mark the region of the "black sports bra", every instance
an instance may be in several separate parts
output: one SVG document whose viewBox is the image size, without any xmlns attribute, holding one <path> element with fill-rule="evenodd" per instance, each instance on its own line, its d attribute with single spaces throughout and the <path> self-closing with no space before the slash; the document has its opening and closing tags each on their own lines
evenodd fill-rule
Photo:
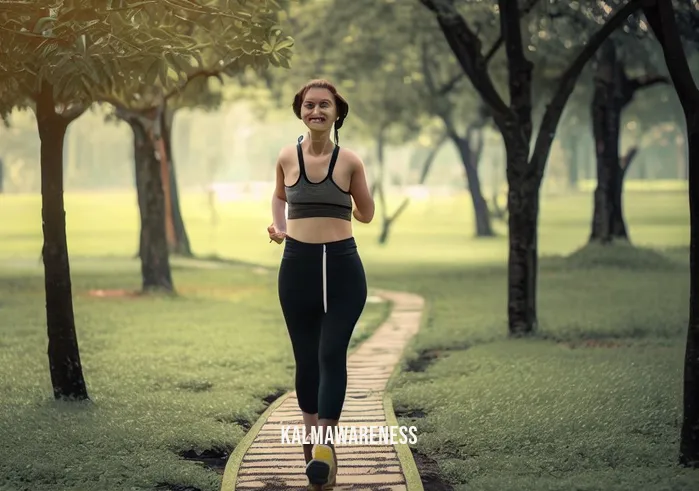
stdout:
<svg viewBox="0 0 699 491">
<path fill-rule="evenodd" d="M 316 183 L 309 180 L 306 174 L 301 143 L 303 137 L 298 137 L 297 150 L 300 172 L 299 178 L 293 185 L 285 187 L 288 209 L 288 219 L 293 219 L 317 217 L 331 217 L 351 221 L 352 211 L 352 205 L 351 194 L 341 189 L 332 178 L 333 171 L 336 163 L 340 148 L 336 144 L 331 158 L 328 173 L 322 181 Z"/>
</svg>

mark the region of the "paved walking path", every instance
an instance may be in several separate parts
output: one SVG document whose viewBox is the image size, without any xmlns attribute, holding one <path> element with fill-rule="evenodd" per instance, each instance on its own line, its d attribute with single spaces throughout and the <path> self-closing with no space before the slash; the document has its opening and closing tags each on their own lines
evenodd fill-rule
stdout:
<svg viewBox="0 0 699 491">
<path fill-rule="evenodd" d="M 371 337 L 360 345 L 348 358 L 348 388 L 339 426 L 397 426 L 390 398 L 384 395 L 386 386 L 402 357 L 403 350 L 410 338 L 419 330 L 424 304 L 422 297 L 405 292 L 379 291 L 378 295 L 394 303 L 390 315 Z M 224 475 L 221 491 L 256 490 L 303 490 L 308 483 L 301 444 L 281 443 L 281 427 L 288 425 L 303 427 L 295 392 L 290 392 L 275 401 L 253 426 L 228 460 Z M 341 443 L 336 445 L 338 464 L 336 491 L 424 491 L 408 444 L 388 445 Z"/>
</svg>

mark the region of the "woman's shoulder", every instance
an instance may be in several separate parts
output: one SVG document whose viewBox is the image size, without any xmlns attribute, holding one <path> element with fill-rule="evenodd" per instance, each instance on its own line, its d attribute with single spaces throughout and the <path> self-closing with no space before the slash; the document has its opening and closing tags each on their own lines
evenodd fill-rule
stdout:
<svg viewBox="0 0 699 491">
<path fill-rule="evenodd" d="M 358 153 L 352 150 L 345 147 L 340 147 L 338 157 L 348 164 L 353 168 L 355 168 L 359 166 L 363 166 L 363 162 L 361 158 Z"/>
<path fill-rule="evenodd" d="M 278 164 L 282 165 L 282 166 L 291 162 L 293 158 L 297 155 L 296 145 L 290 145 L 286 145 L 281 148 L 278 154 L 277 161 L 278 159 Z"/>
</svg>

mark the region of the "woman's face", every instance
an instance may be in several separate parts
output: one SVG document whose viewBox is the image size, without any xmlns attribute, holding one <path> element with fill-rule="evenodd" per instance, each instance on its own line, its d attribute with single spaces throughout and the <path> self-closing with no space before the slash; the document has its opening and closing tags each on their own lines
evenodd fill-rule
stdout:
<svg viewBox="0 0 699 491">
<path fill-rule="evenodd" d="M 311 88 L 306 93 L 301 109 L 301 117 L 306 126 L 311 130 L 322 131 L 330 129 L 337 118 L 337 110 L 333 94 L 328 89 L 320 88 Z"/>
</svg>

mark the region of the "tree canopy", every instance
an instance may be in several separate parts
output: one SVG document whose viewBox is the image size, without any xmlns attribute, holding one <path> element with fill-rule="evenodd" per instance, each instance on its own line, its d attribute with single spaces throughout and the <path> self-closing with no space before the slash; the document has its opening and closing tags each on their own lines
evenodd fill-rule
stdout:
<svg viewBox="0 0 699 491">
<path fill-rule="evenodd" d="M 128 106 L 151 103 L 142 94 L 144 84 L 151 93 L 159 93 L 166 97 L 176 94 L 192 77 L 238 71 L 245 66 L 265 67 L 269 64 L 287 66 L 293 41 L 279 30 L 277 15 L 282 6 L 274 0 L 250 2 L 242 0 L 219 0 L 215 2 L 202 2 L 114 0 L 95 3 L 88 0 L 78 0 L 49 8 L 50 2 L 36 2 L 8 1 L 0 5 L 0 69 L 3 73 L 0 79 L 0 114 L 7 115 L 16 105 L 33 101 L 44 85 L 52 87 L 54 100 L 66 108 L 84 106 L 98 100 L 123 103 Z"/>
</svg>

